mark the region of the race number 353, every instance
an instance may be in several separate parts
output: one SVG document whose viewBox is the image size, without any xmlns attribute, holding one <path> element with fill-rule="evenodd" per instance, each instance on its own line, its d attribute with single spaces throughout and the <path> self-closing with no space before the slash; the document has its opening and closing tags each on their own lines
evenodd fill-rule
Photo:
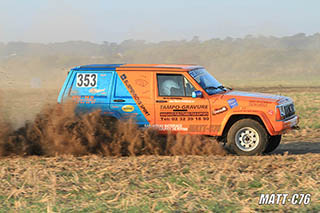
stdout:
<svg viewBox="0 0 320 213">
<path fill-rule="evenodd" d="M 76 83 L 77 87 L 96 87 L 97 85 L 97 74 L 87 73 L 88 74 L 78 73 L 77 76 L 77 81 Z"/>
<path fill-rule="evenodd" d="M 310 203 L 311 199 L 311 194 L 297 193 L 290 195 L 287 193 L 271 193 L 269 194 L 260 194 L 259 205 L 274 205 L 272 204 L 281 205 L 289 204 L 296 205 L 306 205 Z"/>
</svg>

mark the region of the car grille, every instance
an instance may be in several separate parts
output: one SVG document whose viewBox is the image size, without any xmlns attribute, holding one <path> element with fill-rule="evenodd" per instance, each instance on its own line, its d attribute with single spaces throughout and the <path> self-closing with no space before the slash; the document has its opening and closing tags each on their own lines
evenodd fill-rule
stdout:
<svg viewBox="0 0 320 213">
<path fill-rule="evenodd" d="M 284 108 L 285 114 L 285 118 L 291 117 L 291 116 L 295 114 L 295 110 L 294 105 L 292 102 L 291 104 L 285 105 Z"/>
</svg>

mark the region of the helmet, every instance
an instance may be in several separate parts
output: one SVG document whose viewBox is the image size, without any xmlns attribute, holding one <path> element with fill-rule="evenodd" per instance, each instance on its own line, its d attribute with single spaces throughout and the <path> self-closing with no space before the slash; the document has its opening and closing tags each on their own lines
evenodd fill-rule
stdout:
<svg viewBox="0 0 320 213">
<path fill-rule="evenodd" d="M 167 80 L 166 80 L 162 83 L 161 88 L 162 95 L 173 95 L 171 94 L 171 90 L 172 88 L 179 89 L 180 89 L 180 86 L 174 81 L 169 79 Z"/>
</svg>

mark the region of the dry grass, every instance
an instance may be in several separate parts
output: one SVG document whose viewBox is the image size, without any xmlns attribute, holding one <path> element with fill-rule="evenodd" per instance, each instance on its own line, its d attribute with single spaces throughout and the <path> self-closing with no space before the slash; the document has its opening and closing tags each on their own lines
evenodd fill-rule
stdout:
<svg viewBox="0 0 320 213">
<path fill-rule="evenodd" d="M 320 211 L 320 192 L 319 188 L 320 180 L 319 176 L 320 170 L 319 155 L 314 154 L 296 155 L 298 156 L 283 155 L 255 157 L 220 156 L 176 156 L 172 157 L 158 156 L 123 157 L 119 158 L 93 156 L 79 157 L 65 156 L 50 158 L 37 157 L 21 158 L 5 158 L 0 161 L 0 187 L 1 211 L 25 211 L 40 212 L 47 211 L 64 212 L 71 211 L 94 212 L 118 211 L 125 212 L 167 211 L 182 210 L 186 212 L 202 211 L 227 212 L 240 211 L 244 212 L 267 211 L 283 211 L 316 212 Z M 311 205 L 276 205 L 258 206 L 259 193 L 276 193 L 312 193 Z"/>
</svg>

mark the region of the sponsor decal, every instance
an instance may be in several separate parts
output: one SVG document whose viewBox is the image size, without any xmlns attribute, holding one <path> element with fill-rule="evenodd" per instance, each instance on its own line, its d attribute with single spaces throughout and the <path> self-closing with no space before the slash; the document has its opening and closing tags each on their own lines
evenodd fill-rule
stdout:
<svg viewBox="0 0 320 213">
<path fill-rule="evenodd" d="M 185 127 L 181 124 L 156 124 L 152 125 L 146 124 L 148 125 L 144 125 L 144 127 L 149 128 L 149 127 L 159 129 L 157 130 L 164 131 L 180 131 L 197 132 L 217 132 L 220 130 L 221 126 L 219 125 L 189 125 L 189 127 Z"/>
<path fill-rule="evenodd" d="M 122 76 L 121 74 L 121 79 L 124 80 L 128 77 L 124 74 Z"/>
<path fill-rule="evenodd" d="M 160 119 L 161 121 L 165 121 L 184 122 L 203 121 L 209 121 L 209 117 L 205 116 L 199 116 L 199 114 L 197 118 L 197 116 L 180 116 L 182 115 L 177 116 L 173 115 L 173 116 L 164 115 L 166 116 L 161 116 Z"/>
<path fill-rule="evenodd" d="M 137 94 L 132 86 L 128 80 L 126 75 L 124 74 L 123 74 L 119 77 L 121 78 L 128 89 L 131 95 L 132 95 L 138 106 L 146 116 L 149 116 L 150 114 L 142 102 L 140 98 Z"/>
<path fill-rule="evenodd" d="M 148 81 L 147 81 L 143 79 L 138 79 L 136 80 L 135 81 L 135 82 L 138 86 L 145 87 L 148 85 Z"/>
<path fill-rule="evenodd" d="M 87 74 L 79 73 L 77 73 L 76 80 L 76 86 L 79 87 L 96 87 L 97 85 L 97 77 L 98 75 L 94 73 L 92 74 L 85 73 Z"/>
<path fill-rule="evenodd" d="M 219 132 L 219 131 L 221 127 L 220 125 L 190 125 L 189 128 L 189 132 Z"/>
<path fill-rule="evenodd" d="M 93 94 L 94 94 L 98 93 L 103 92 L 106 90 L 104 89 L 100 89 L 92 88 L 88 91 Z M 104 94 L 105 94 L 105 93 L 104 92 Z"/>
<path fill-rule="evenodd" d="M 170 109 L 175 110 L 193 110 L 208 109 L 208 105 L 160 105 L 160 109 L 163 110 L 172 110 Z"/>
<path fill-rule="evenodd" d="M 258 101 L 249 101 L 249 106 L 260 107 L 266 107 L 267 106 L 269 102 L 265 102 L 261 101 L 262 102 Z"/>
<path fill-rule="evenodd" d="M 173 104 L 169 105 L 163 104 L 165 105 L 160 105 L 160 120 L 163 121 L 178 121 L 182 122 L 203 121 L 207 121 L 209 120 L 209 116 L 208 105 L 188 105 L 190 104 L 184 105 L 177 105 Z"/>
<path fill-rule="evenodd" d="M 134 106 L 130 105 L 124 105 L 122 108 L 123 111 L 126 112 L 132 112 L 134 110 Z"/>
<path fill-rule="evenodd" d="M 209 113 L 207 112 L 189 112 L 179 111 L 176 111 L 172 112 L 160 112 L 160 116 L 163 117 L 181 116 L 208 116 Z"/>
<path fill-rule="evenodd" d="M 223 107 L 217 109 L 213 109 L 215 110 L 211 113 L 214 115 L 225 112 L 226 110 L 227 112 L 227 107 L 223 106 Z"/>
<path fill-rule="evenodd" d="M 268 110 L 268 114 L 271 115 L 273 115 L 274 111 L 272 110 Z"/>
<path fill-rule="evenodd" d="M 233 108 L 238 106 L 237 100 L 235 98 L 231 98 L 233 99 L 230 99 L 227 101 L 231 109 L 233 109 Z"/>
<path fill-rule="evenodd" d="M 160 117 L 160 120 L 163 121 L 175 121 L 184 122 L 201 121 L 209 121 L 209 117 L 204 116 L 202 117 L 196 117 L 184 116 L 186 117 L 180 116 L 173 116 L 171 117 Z"/>
<path fill-rule="evenodd" d="M 96 99 L 95 101 L 94 96 L 72 96 L 72 101 L 77 102 L 75 103 L 86 104 L 95 104 Z"/>
<path fill-rule="evenodd" d="M 143 127 L 151 127 L 159 130 L 160 131 L 188 131 L 188 128 L 182 126 L 184 125 L 180 124 L 155 124 L 153 125 L 146 125 Z"/>
</svg>

